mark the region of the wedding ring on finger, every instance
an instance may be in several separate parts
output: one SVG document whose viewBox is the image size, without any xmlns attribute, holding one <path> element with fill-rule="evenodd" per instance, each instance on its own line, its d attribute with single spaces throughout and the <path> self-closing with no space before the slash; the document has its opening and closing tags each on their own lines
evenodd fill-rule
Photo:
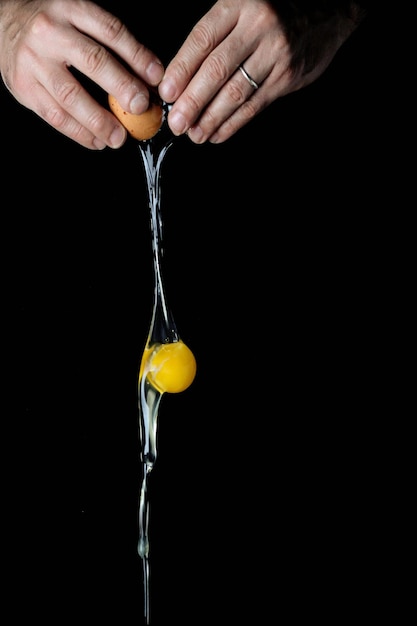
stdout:
<svg viewBox="0 0 417 626">
<path fill-rule="evenodd" d="M 256 90 L 260 87 L 259 86 L 257 82 L 249 75 L 243 66 L 243 64 L 240 64 L 238 67 L 242 74 L 252 87 Z"/>
</svg>

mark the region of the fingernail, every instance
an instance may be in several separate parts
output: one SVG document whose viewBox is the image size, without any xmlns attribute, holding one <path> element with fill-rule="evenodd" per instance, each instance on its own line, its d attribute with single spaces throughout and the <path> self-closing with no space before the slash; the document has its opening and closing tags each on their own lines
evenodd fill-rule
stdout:
<svg viewBox="0 0 417 626">
<path fill-rule="evenodd" d="M 102 150 L 107 147 L 107 144 L 101 140 L 97 138 L 95 138 L 94 137 L 93 144 L 97 150 Z"/>
<path fill-rule="evenodd" d="M 163 77 L 164 72 L 164 68 L 161 62 L 157 61 L 151 63 L 147 68 L 146 73 L 149 84 L 156 85 L 160 83 Z"/>
<path fill-rule="evenodd" d="M 183 134 L 187 129 L 187 125 L 185 117 L 180 112 L 172 111 L 169 117 L 169 125 L 171 129 L 174 134 L 179 135 Z"/>
<path fill-rule="evenodd" d="M 175 98 L 176 90 L 176 85 L 172 80 L 168 78 L 163 78 L 159 86 L 159 93 L 162 99 L 168 102 L 173 102 Z"/>
<path fill-rule="evenodd" d="M 119 126 L 115 127 L 115 128 L 110 136 L 108 144 L 110 148 L 118 148 L 122 146 L 125 140 L 126 136 L 126 131 L 123 127 Z"/>
<path fill-rule="evenodd" d="M 129 104 L 130 112 L 135 115 L 141 114 L 148 109 L 149 103 L 148 96 L 141 92 L 139 92 L 133 97 Z"/>
<path fill-rule="evenodd" d="M 188 133 L 187 133 L 190 139 L 195 143 L 202 143 L 202 139 L 204 135 L 203 131 L 200 126 L 197 125 L 189 129 Z"/>
</svg>

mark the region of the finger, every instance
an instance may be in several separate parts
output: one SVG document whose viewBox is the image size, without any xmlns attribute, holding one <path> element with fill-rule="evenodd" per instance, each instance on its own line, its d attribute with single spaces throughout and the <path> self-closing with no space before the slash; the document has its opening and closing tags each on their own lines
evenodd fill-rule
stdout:
<svg viewBox="0 0 417 626">
<path fill-rule="evenodd" d="M 208 119 L 211 110 L 210 103 L 216 102 L 219 94 L 227 87 L 229 91 L 229 100 L 232 107 L 236 108 L 236 102 L 240 103 L 242 99 L 242 91 L 247 95 L 246 85 L 244 85 L 241 76 L 229 85 L 230 80 L 240 63 L 249 53 L 245 46 L 236 46 L 232 43 L 236 40 L 231 38 L 226 42 L 222 43 L 205 61 L 198 72 L 172 107 L 168 117 L 168 122 L 174 135 L 179 135 L 187 132 L 202 114 Z"/>
<path fill-rule="evenodd" d="M 223 120 L 215 129 L 212 135 L 207 138 L 209 142 L 215 144 L 220 144 L 227 140 L 248 123 L 279 97 L 291 91 L 288 73 L 281 70 L 275 67 L 265 79 L 261 83 L 258 90 L 254 90 L 251 96 L 239 107 L 234 110 L 228 118 Z"/>
<path fill-rule="evenodd" d="M 261 96 L 254 95 L 231 114 L 216 130 L 208 139 L 209 143 L 218 144 L 223 143 L 235 134 L 239 130 L 247 124 L 267 106 L 266 103 Z"/>
<path fill-rule="evenodd" d="M 213 143 L 219 143 L 229 138 L 263 109 L 277 98 L 283 96 L 297 88 L 299 78 L 290 70 L 287 57 L 285 55 L 277 62 L 274 56 L 267 53 L 268 49 L 261 45 L 255 53 L 240 64 L 233 75 L 208 105 L 196 122 L 187 132 L 188 137 L 195 143 L 202 143 L 207 140 Z"/>
<path fill-rule="evenodd" d="M 273 66 L 273 60 L 256 61 L 265 58 L 259 48 L 255 53 L 238 66 L 233 74 L 204 110 L 196 122 L 187 132 L 188 137 L 195 143 L 202 143 L 212 137 L 212 135 L 244 105 L 244 109 L 234 119 L 241 119 L 241 126 L 248 122 L 250 117 L 254 117 L 263 106 L 263 101 L 269 97 L 272 102 L 272 88 L 275 96 L 285 83 L 283 79 L 285 73 L 281 74 L 279 69 Z M 255 98 L 255 92 L 262 90 L 261 98 Z"/>
<path fill-rule="evenodd" d="M 209 56 L 228 36 L 232 32 L 236 25 L 238 14 L 234 11 L 222 12 L 222 4 L 216 3 L 200 21 L 195 25 L 175 56 L 168 65 L 163 78 L 159 86 L 159 92 L 162 99 L 171 103 L 179 97 Z"/>
<path fill-rule="evenodd" d="M 137 114 L 144 112 L 149 104 L 148 85 L 156 86 L 163 76 L 163 65 L 153 53 L 137 41 L 120 20 L 109 13 L 88 2 L 86 3 L 64 3 L 68 13 L 65 17 L 67 21 L 60 15 L 56 16 L 57 23 L 52 23 L 43 15 L 37 15 L 37 36 L 44 41 L 44 52 L 48 58 L 50 50 L 58 50 L 62 62 L 75 67 L 107 92 L 113 94 L 125 110 Z M 118 57 L 133 69 L 133 74 L 109 52 L 114 51 Z M 67 27 L 68 19 L 71 25 Z"/>
<path fill-rule="evenodd" d="M 243 28 L 237 28 L 222 41 L 204 60 L 196 73 L 174 103 L 169 115 L 168 120 L 171 129 L 176 136 L 188 131 L 202 114 L 208 119 L 209 103 L 213 102 L 235 72 L 241 62 L 248 58 L 257 50 L 258 44 L 256 39 L 248 39 Z M 234 101 L 240 99 L 239 84 L 232 83 L 230 99 L 231 104 L 235 107 Z M 166 92 L 163 88 L 165 80 L 172 80 L 166 77 L 168 73 L 168 69 L 159 89 L 160 94 L 165 100 Z M 270 69 L 270 64 L 264 70 L 265 75 Z M 237 94 L 232 91 L 235 84 L 237 88 Z"/>
<path fill-rule="evenodd" d="M 107 146 L 118 149 L 126 141 L 127 135 L 125 128 L 121 125 L 112 113 L 101 107 L 86 92 L 81 105 L 79 99 L 77 107 L 62 108 L 58 103 L 43 86 L 38 83 L 31 90 L 36 103 L 36 113 L 45 121 L 57 131 L 87 148 L 95 150 L 101 150 Z M 80 84 L 78 89 L 82 90 Z"/>
<path fill-rule="evenodd" d="M 199 118 L 197 123 L 188 130 L 187 135 L 194 143 L 202 143 L 205 141 L 246 102 L 253 96 L 255 89 L 238 68 L 230 79 L 219 92 L 215 98 L 210 103 Z M 246 113 L 250 115 L 251 107 Z M 252 116 L 257 112 L 252 111 Z"/>
<path fill-rule="evenodd" d="M 120 29 L 114 37 L 105 39 L 102 33 L 92 33 L 96 40 L 77 35 L 77 42 L 69 41 L 69 46 L 66 51 L 75 67 L 109 93 L 113 94 L 125 110 L 135 114 L 139 114 L 145 111 L 149 104 L 149 85 L 156 86 L 163 77 L 164 67 L 156 56 L 132 36 L 125 26 L 118 22 Z M 108 49 L 113 50 L 119 58 L 126 62 L 133 72 L 125 68 L 113 55 L 109 53 Z M 98 40 L 105 44 L 101 46 Z M 76 46 L 74 50 L 73 46 L 74 42 Z"/>
<path fill-rule="evenodd" d="M 107 93 L 113 94 L 124 109 L 128 111 L 139 115 L 148 109 L 149 103 L 149 88 L 147 84 L 130 72 L 102 45 L 73 31 L 66 41 L 61 40 L 62 57 L 66 62 L 95 83 Z M 58 93 L 54 94 L 59 97 Z"/>
<path fill-rule="evenodd" d="M 99 105 L 81 85 L 67 68 L 68 65 L 75 67 L 101 87 L 108 93 L 122 93 L 119 101 L 124 99 L 129 101 L 127 107 L 140 113 L 146 110 L 149 104 L 149 87 L 142 81 L 134 76 L 101 45 L 69 26 L 51 30 L 51 37 L 42 49 L 44 59 L 48 59 L 50 49 L 59 51 L 60 63 L 53 59 L 48 63 L 33 60 L 32 73 L 50 96 L 46 99 L 44 90 L 39 89 L 35 92 L 30 88 L 31 98 L 30 107 L 55 128 L 64 134 L 76 139 L 81 144 L 91 148 L 101 148 L 107 145 L 114 148 L 120 147 L 126 138 L 123 128 L 110 111 Z M 43 55 L 39 53 L 37 60 Z"/>
<path fill-rule="evenodd" d="M 78 30 L 88 34 L 92 38 L 101 43 L 114 52 L 129 65 L 146 84 L 156 86 L 162 78 L 164 69 L 161 61 L 154 53 L 145 46 L 138 42 L 121 20 L 105 10 L 98 7 L 94 4 L 87 3 L 87 9 L 75 3 L 71 3 L 73 24 Z"/>
</svg>

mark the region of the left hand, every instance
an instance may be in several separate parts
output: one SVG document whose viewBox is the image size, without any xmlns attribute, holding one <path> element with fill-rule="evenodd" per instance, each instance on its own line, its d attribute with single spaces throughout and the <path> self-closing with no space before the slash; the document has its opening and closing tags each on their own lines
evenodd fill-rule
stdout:
<svg viewBox="0 0 417 626">
<path fill-rule="evenodd" d="M 192 141 L 198 144 L 205 142 L 220 143 L 226 140 L 275 100 L 312 82 L 325 71 L 339 48 L 357 26 L 351 17 L 337 15 L 320 23 L 311 24 L 308 19 L 297 41 L 290 44 L 288 27 L 268 0 L 218 0 L 213 6 L 196 24 L 175 56 L 169 64 L 159 88 L 160 97 L 168 103 L 174 103 L 168 117 L 169 126 L 175 135 L 187 134 Z M 243 65 L 248 78 L 239 68 Z M 311 56 L 315 60 L 311 67 Z"/>
</svg>

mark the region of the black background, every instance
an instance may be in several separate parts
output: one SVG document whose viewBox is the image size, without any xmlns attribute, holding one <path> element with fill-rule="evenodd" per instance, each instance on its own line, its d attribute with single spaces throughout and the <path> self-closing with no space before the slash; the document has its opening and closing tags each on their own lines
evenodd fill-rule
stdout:
<svg viewBox="0 0 417 626">
<path fill-rule="evenodd" d="M 387 100 L 381 92 L 383 70 L 380 64 L 383 37 L 376 19 L 367 21 L 342 48 L 330 68 L 314 85 L 277 101 L 225 144 L 194 146 L 186 137 L 177 140 L 165 159 L 162 182 L 167 290 L 180 335 L 197 356 L 197 379 L 185 393 L 163 397 L 159 423 L 159 457 L 151 477 L 151 608 L 153 625 L 228 620 L 270 623 L 290 611 L 294 620 L 307 616 L 339 622 L 341 616 L 353 616 L 362 596 L 368 556 L 361 553 L 362 566 L 353 579 L 346 575 L 355 560 L 358 536 L 368 532 L 363 518 L 369 503 L 366 452 L 370 436 L 365 416 L 377 393 L 372 376 L 384 358 L 379 315 L 384 299 L 382 286 L 389 273 L 389 244 L 383 203 L 390 202 L 395 162 Z M 153 292 L 149 223 L 144 175 L 137 146 L 131 139 L 118 151 L 89 152 L 59 134 L 13 100 L 2 85 L 0 95 L 3 118 L 1 219 L 2 257 L 4 481 L 5 553 L 9 554 L 7 585 L 17 620 L 30 614 L 52 625 L 70 618 L 81 624 L 108 620 L 125 626 L 142 624 L 142 570 L 137 554 L 137 503 L 140 481 L 136 386 L 138 367 L 149 327 Z M 167 61 L 200 12 L 180 20 L 172 7 L 166 21 L 179 24 L 162 43 L 156 25 L 146 30 L 144 20 L 138 24 L 138 35 Z"/>
</svg>

